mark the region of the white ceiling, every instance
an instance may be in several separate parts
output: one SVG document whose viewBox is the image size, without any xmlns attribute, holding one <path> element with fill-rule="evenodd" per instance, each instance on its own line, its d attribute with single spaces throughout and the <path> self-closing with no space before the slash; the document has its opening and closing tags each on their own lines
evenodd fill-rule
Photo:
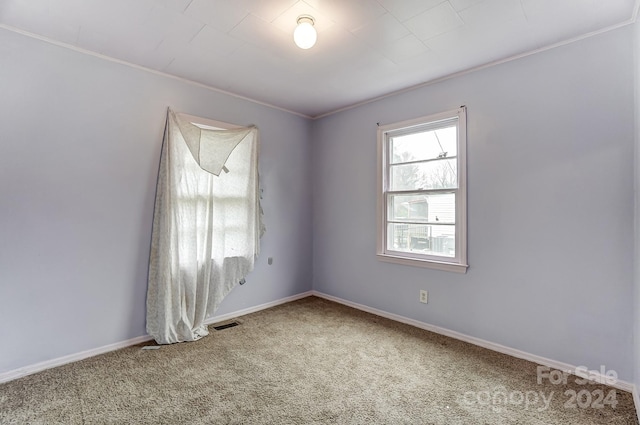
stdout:
<svg viewBox="0 0 640 425">
<path fill-rule="evenodd" d="M 0 0 L 0 24 L 32 33 L 73 46 L 191 80 L 311 117 L 317 116 L 386 94 L 499 60 L 635 21 L 640 0 L 277 0 Z M 318 37 L 317 45 L 307 51 L 294 46 L 292 35 L 297 16 L 307 13 L 315 18 Z"/>
</svg>

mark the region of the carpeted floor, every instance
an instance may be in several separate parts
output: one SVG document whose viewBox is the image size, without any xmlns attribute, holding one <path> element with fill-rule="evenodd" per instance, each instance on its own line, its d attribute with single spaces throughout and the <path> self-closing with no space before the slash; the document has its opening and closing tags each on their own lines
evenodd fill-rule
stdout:
<svg viewBox="0 0 640 425">
<path fill-rule="evenodd" d="M 164 346 L 157 350 L 141 350 L 141 346 L 131 347 L 46 371 L 0 385 L 0 424 L 416 424 L 534 424 L 627 425 L 638 424 L 631 394 L 600 385 L 576 383 L 576 376 L 569 376 L 566 384 L 552 385 L 547 378 L 538 385 L 536 365 L 452 339 L 362 312 L 315 297 L 300 300 L 239 318 L 240 325 L 220 331 L 211 330 L 211 335 L 197 342 Z"/>
</svg>

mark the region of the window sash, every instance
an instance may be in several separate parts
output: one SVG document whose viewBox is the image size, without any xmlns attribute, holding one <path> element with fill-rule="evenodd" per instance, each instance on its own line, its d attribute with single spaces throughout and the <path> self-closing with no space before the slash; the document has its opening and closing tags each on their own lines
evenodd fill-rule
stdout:
<svg viewBox="0 0 640 425">
<path fill-rule="evenodd" d="M 389 208 L 392 207 L 391 202 L 391 196 L 392 192 L 386 192 L 384 195 L 385 200 L 384 223 L 384 252 L 401 256 L 405 254 L 411 254 L 411 257 L 418 259 L 434 259 L 438 261 L 457 262 L 461 261 L 460 248 L 460 244 L 459 230 L 456 223 L 459 221 L 458 204 L 458 190 L 445 189 L 447 190 L 429 191 L 412 191 L 412 193 L 423 194 L 427 194 L 435 192 L 442 193 L 455 193 L 455 202 L 454 223 L 437 221 L 431 222 L 412 220 L 393 220 L 389 218 Z M 404 251 L 393 250 L 389 248 L 389 233 L 388 224 L 406 224 L 426 226 L 454 226 L 455 231 L 454 240 L 454 256 L 440 256 L 432 254 L 423 254 Z"/>
</svg>

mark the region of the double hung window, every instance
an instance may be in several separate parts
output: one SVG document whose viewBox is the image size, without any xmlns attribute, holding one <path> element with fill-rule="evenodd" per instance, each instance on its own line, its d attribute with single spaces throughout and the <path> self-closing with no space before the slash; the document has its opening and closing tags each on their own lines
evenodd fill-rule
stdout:
<svg viewBox="0 0 640 425">
<path fill-rule="evenodd" d="M 456 110 L 404 122 L 378 127 L 378 256 L 380 260 L 452 271 L 465 272 L 467 267 L 466 254 L 466 109 L 462 107 Z"/>
</svg>

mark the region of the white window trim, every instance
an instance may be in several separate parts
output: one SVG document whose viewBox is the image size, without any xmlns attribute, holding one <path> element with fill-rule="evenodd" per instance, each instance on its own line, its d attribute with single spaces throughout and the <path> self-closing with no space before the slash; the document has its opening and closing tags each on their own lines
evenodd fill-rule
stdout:
<svg viewBox="0 0 640 425">
<path fill-rule="evenodd" d="M 217 130 L 230 130 L 235 129 L 242 128 L 242 126 L 234 124 L 216 120 L 200 117 L 183 113 L 177 113 L 176 115 L 183 119 L 188 121 L 197 126 L 201 128 Z"/>
<path fill-rule="evenodd" d="M 466 108 L 463 106 L 458 109 L 391 124 L 379 126 L 377 133 L 377 155 L 378 159 L 377 180 L 377 258 L 381 261 L 405 265 L 423 267 L 452 272 L 465 273 L 468 267 L 467 258 L 467 198 L 466 194 L 467 182 L 466 155 Z M 444 256 L 436 259 L 416 258 L 409 253 L 388 252 L 385 239 L 387 228 L 386 222 L 387 206 L 385 201 L 386 183 L 386 151 L 385 144 L 386 134 L 393 131 L 414 126 L 418 126 L 428 123 L 452 118 L 458 116 L 458 149 L 457 156 L 458 178 L 458 188 L 456 194 L 456 259 L 451 261 L 443 261 Z"/>
</svg>

